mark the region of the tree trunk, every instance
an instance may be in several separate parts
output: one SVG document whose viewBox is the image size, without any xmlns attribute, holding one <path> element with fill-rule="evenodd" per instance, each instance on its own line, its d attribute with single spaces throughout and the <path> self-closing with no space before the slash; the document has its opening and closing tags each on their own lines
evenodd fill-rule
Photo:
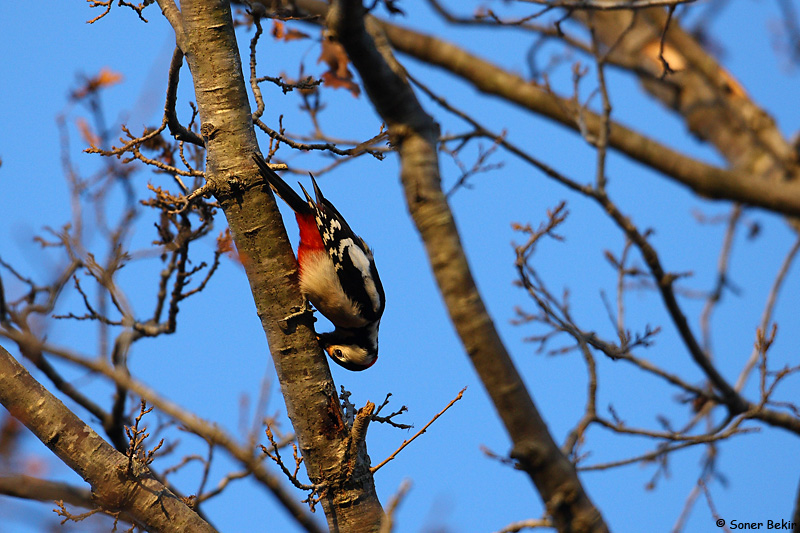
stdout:
<svg viewBox="0 0 800 533">
<path fill-rule="evenodd" d="M 260 179 L 251 156 L 258 150 L 228 1 L 183 0 L 180 12 L 171 0 L 160 0 L 159 4 L 175 30 L 177 44 L 183 51 L 192 74 L 207 153 L 206 177 L 225 214 L 250 284 L 256 308 L 266 334 L 286 405 L 310 479 L 316 487 L 331 531 L 373 531 L 379 527 L 383 513 L 375 488 L 364 443 L 353 446 L 351 434 L 343 419 L 339 399 L 325 358 L 317 342 L 310 313 L 288 323 L 282 320 L 302 305 L 296 262 L 274 199 L 267 184 Z M 351 450 L 359 451 L 354 458 Z"/>
</svg>

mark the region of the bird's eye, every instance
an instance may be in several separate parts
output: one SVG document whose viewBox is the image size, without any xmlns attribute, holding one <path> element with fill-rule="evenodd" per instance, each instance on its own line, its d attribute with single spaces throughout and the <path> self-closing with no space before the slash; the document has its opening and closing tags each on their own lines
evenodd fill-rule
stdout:
<svg viewBox="0 0 800 533">
<path fill-rule="evenodd" d="M 336 358 L 341 359 L 343 359 L 344 358 L 342 350 L 337 348 L 337 349 L 334 350 L 334 354 Z"/>
</svg>

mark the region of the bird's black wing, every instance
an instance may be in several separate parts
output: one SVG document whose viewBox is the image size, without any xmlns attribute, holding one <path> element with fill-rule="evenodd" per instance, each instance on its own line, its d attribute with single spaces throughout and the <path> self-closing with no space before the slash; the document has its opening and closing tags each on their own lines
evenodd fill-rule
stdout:
<svg viewBox="0 0 800 533">
<path fill-rule="evenodd" d="M 312 175 L 316 200 L 313 204 L 316 212 L 315 220 L 325 247 L 334 265 L 335 271 L 348 297 L 360 306 L 364 318 L 371 322 L 379 320 L 383 313 L 385 305 L 385 293 L 374 260 L 372 252 L 363 240 L 355 234 L 341 214 L 323 195 Z M 303 189 L 308 201 L 312 202 L 309 194 Z"/>
</svg>

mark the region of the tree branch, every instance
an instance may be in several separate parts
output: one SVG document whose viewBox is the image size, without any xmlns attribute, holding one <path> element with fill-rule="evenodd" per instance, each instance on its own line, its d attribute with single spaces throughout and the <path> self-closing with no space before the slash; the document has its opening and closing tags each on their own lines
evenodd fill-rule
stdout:
<svg viewBox="0 0 800 533">
<path fill-rule="evenodd" d="M 614 121 L 609 124 L 609 147 L 689 187 L 696 193 L 710 198 L 732 200 L 788 214 L 800 215 L 800 179 L 786 180 L 766 188 L 746 170 L 728 171 L 686 156 Z M 492 94 L 559 123 L 576 131 L 581 131 L 573 103 L 549 91 L 438 38 L 381 21 L 381 25 L 393 47 L 420 60 L 443 68 L 449 72 L 466 80 L 485 93 Z M 602 124 L 601 116 L 585 109 L 581 114 L 589 133 L 596 135 Z M 311 0 L 303 0 L 302 5 L 306 5 Z"/>
<path fill-rule="evenodd" d="M 380 27 L 368 16 L 365 21 L 363 6 L 359 0 L 334 1 L 327 16 L 328 27 L 343 45 L 352 63 L 359 72 L 371 101 L 388 126 L 391 140 L 397 148 L 401 163 L 401 177 L 410 211 L 424 242 L 433 271 L 453 322 L 476 370 L 484 384 L 514 444 L 513 455 L 535 483 L 559 530 L 608 531 L 601 515 L 586 495 L 572 466 L 554 442 L 524 385 L 489 316 L 470 271 L 453 218 L 441 188 L 437 153 L 438 127 L 422 108 L 405 78 L 403 68 L 398 64 Z"/>
<path fill-rule="evenodd" d="M 668 178 L 689 187 L 692 191 L 707 198 L 734 201 L 790 215 L 800 216 L 800 167 L 792 161 L 791 150 L 787 151 L 785 141 L 775 140 L 776 129 L 772 128 L 768 136 L 772 151 L 788 162 L 782 169 L 783 179 L 772 182 L 768 188 L 757 177 L 762 173 L 753 166 L 737 166 L 730 171 L 687 156 L 612 120 L 609 125 L 609 147 L 659 172 Z M 498 96 L 542 116 L 555 121 L 577 132 L 584 128 L 589 134 L 596 135 L 603 122 L 599 114 L 586 110 L 581 111 L 581 121 L 577 120 L 578 112 L 574 102 L 517 75 L 509 72 L 444 40 L 369 16 L 368 19 L 379 25 L 392 47 L 421 61 L 440 67 L 470 83 L 484 93 Z M 624 17 L 624 25 L 608 37 L 601 31 L 598 36 L 609 44 L 614 43 L 630 24 L 629 11 L 603 11 L 603 15 Z M 319 0 L 297 0 L 291 3 L 313 15 L 325 15 L 328 6 Z M 730 76 L 720 68 L 714 76 L 721 83 L 720 87 L 737 87 Z M 763 119 L 759 124 L 775 124 L 764 112 L 756 109 L 752 112 Z M 643 80 L 653 77 L 651 71 L 646 69 L 640 74 Z M 635 43 L 643 58 L 647 58 L 640 42 Z M 714 119 L 698 119 L 697 124 L 708 124 Z M 643 11 L 649 13 L 658 12 L 661 7 Z M 609 60 L 619 62 L 613 53 Z M 732 148 L 737 151 L 739 144 L 732 143 Z M 660 30 L 655 36 L 656 41 L 660 38 Z M 749 159 L 758 163 L 758 156 Z M 598 20 L 597 25 L 602 28 L 603 24 Z M 694 109 L 705 107 L 694 105 Z"/>
<path fill-rule="evenodd" d="M 171 418 L 180 422 L 188 431 L 201 437 L 209 443 L 219 445 L 252 472 L 255 478 L 273 494 L 283 506 L 303 528 L 310 532 L 316 533 L 320 531 L 318 526 L 272 474 L 266 469 L 260 459 L 255 456 L 251 448 L 239 445 L 233 438 L 220 428 L 186 411 L 179 406 L 161 396 L 144 384 L 134 378 L 127 372 L 111 366 L 104 360 L 92 357 L 86 357 L 47 343 L 40 343 L 37 349 L 111 379 L 118 386 L 130 391 Z M 17 343 L 27 343 L 19 335 L 5 335 Z M 28 343 L 33 343 L 33 339 L 28 339 Z"/>
<path fill-rule="evenodd" d="M 189 142 L 198 146 L 205 147 L 203 139 L 195 133 L 185 128 L 180 122 L 177 117 L 176 110 L 177 92 L 179 81 L 180 70 L 183 64 L 183 59 L 184 55 L 180 48 L 176 46 L 171 61 L 169 69 L 167 96 L 165 103 L 165 116 L 167 120 L 167 124 L 170 132 L 175 139 L 182 141 Z"/>
<path fill-rule="evenodd" d="M 258 150 L 229 2 L 225 0 L 182 0 L 181 5 L 182 27 L 177 27 L 167 13 L 192 74 L 203 136 L 208 150 L 206 178 L 224 212 L 240 256 L 248 258 L 243 263 L 251 288 L 257 312 L 267 337 L 289 417 L 293 425 L 309 478 L 315 486 L 328 487 L 321 500 L 330 528 L 359 532 L 380 523 L 383 513 L 375 489 L 366 453 L 360 454 L 352 471 L 342 468 L 348 442 L 348 431 L 343 421 L 335 386 L 326 360 L 318 344 L 310 313 L 293 323 L 293 328 L 282 328 L 281 323 L 292 307 L 299 307 L 302 299 L 298 285 L 297 264 L 277 207 L 267 184 L 260 180 L 252 157 Z M 162 9 L 171 1 L 161 0 Z"/>
<path fill-rule="evenodd" d="M 11 476 L 0 476 L 0 494 L 24 499 L 51 502 L 55 500 L 60 500 L 68 504 L 94 510 L 96 506 L 93 500 L 91 490 L 66 483 L 46 480 L 24 475 L 13 475 Z"/>
<path fill-rule="evenodd" d="M 128 459 L 114 449 L 43 387 L 4 349 L 0 346 L 0 401 L 10 413 L 27 427 L 69 467 L 75 471 L 92 486 L 92 493 L 102 508 L 111 511 L 123 510 L 131 515 L 137 523 L 146 524 L 149 531 L 173 531 L 178 530 L 210 533 L 216 531 L 162 484 L 154 479 L 146 468 L 140 476 L 130 476 L 125 473 Z"/>
</svg>

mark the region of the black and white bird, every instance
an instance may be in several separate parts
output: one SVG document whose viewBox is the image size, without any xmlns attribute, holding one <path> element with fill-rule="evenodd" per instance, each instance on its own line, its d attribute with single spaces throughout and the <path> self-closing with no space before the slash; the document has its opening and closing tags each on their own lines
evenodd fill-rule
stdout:
<svg viewBox="0 0 800 533">
<path fill-rule="evenodd" d="M 253 155 L 262 176 L 295 213 L 300 235 L 300 241 L 297 252 L 301 290 L 307 298 L 335 327 L 333 332 L 318 334 L 319 342 L 328 355 L 337 363 L 348 370 L 361 371 L 373 365 L 378 358 L 378 329 L 385 305 L 385 294 L 377 271 L 372 252 L 363 239 L 356 235 L 336 208 L 324 197 L 312 175 L 311 177 L 316 200 L 300 185 L 305 197 L 305 201 L 270 168 L 260 155 Z"/>
</svg>

